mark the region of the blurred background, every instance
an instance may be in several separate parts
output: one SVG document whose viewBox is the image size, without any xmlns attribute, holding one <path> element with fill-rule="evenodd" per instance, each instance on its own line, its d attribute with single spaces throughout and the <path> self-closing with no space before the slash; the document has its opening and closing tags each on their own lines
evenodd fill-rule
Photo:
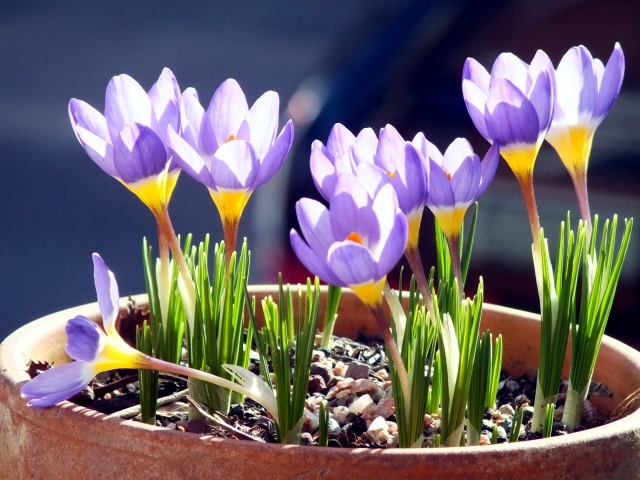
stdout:
<svg viewBox="0 0 640 480">
<path fill-rule="evenodd" d="M 230 77 L 239 80 L 250 104 L 267 89 L 280 93 L 282 126 L 289 117 L 295 122 L 295 142 L 284 168 L 252 197 L 241 221 L 240 235 L 249 237 L 252 254 L 251 283 L 276 283 L 279 270 L 290 283 L 304 280 L 307 274 L 289 248 L 288 230 L 297 227 L 293 205 L 302 196 L 318 198 L 309 170 L 309 149 L 314 139 L 325 141 L 333 124 L 339 121 L 355 132 L 370 126 L 377 130 L 390 122 L 409 140 L 420 130 L 443 151 L 457 136 L 467 137 L 482 156 L 489 146 L 469 120 L 461 92 L 461 71 L 466 57 L 473 57 L 489 69 L 498 54 L 509 50 L 527 62 L 542 48 L 556 65 L 570 47 L 581 44 L 606 63 L 617 40 L 626 54 L 626 76 L 616 105 L 596 132 L 589 172 L 591 210 L 604 217 L 640 215 L 640 9 L 636 0 L 463 1 L 367 0 L 190 2 L 150 1 L 17 1 L 0 1 L 0 311 L 0 340 L 24 323 L 56 311 L 95 300 L 90 254 L 98 251 L 116 274 L 122 295 L 144 292 L 141 252 L 143 235 L 156 245 L 157 235 L 153 216 L 136 197 L 94 165 L 74 137 L 67 114 L 67 102 L 74 96 L 103 111 L 106 86 L 112 76 L 126 72 L 148 90 L 165 66 L 172 69 L 182 89 L 195 86 L 205 107 L 219 83 Z M 492 185 L 481 199 L 476 239 L 467 288 L 469 293 L 480 274 L 484 277 L 487 301 L 537 312 L 538 303 L 530 251 L 530 232 L 518 184 L 503 161 Z M 541 221 L 554 246 L 559 226 L 569 208 L 579 218 L 571 180 L 552 148 L 545 143 L 536 162 L 534 179 Z M 606 333 L 640 347 L 640 233 L 636 227 Z M 177 233 L 192 233 L 199 242 L 208 231 L 215 242 L 222 237 L 219 217 L 205 187 L 182 174 L 169 209 Z M 426 210 L 422 230 L 422 257 L 428 267 L 435 262 L 432 215 Z"/>
</svg>

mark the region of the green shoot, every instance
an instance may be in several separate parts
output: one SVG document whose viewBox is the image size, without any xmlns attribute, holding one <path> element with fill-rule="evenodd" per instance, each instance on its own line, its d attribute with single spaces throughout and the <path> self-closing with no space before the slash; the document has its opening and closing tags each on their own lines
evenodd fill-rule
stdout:
<svg viewBox="0 0 640 480">
<path fill-rule="evenodd" d="M 334 285 L 328 285 L 328 290 L 325 305 L 325 312 L 323 329 L 321 341 L 321 348 L 331 348 L 331 338 L 337 318 L 337 313 L 341 295 L 342 288 Z"/>
<path fill-rule="evenodd" d="M 567 345 L 570 326 L 575 320 L 576 311 L 575 302 L 578 274 L 585 244 L 586 228 L 582 221 L 579 222 L 577 235 L 570 229 L 569 214 L 566 221 L 561 223 L 554 277 L 546 239 L 542 230 L 540 234 L 541 260 L 542 295 L 540 357 L 534 406 L 534 410 L 531 426 L 531 432 L 539 432 L 543 426 L 545 405 L 555 403 L 560 381 Z"/>
<path fill-rule="evenodd" d="M 299 444 L 301 430 L 315 336 L 319 316 L 320 294 L 319 281 L 316 277 L 313 287 L 310 280 L 307 281 L 305 296 L 299 289 L 296 310 L 290 287 L 284 288 L 280 275 L 279 304 L 275 303 L 271 297 L 263 299 L 262 304 L 264 316 L 264 335 L 255 335 L 260 357 L 261 369 L 265 378 L 269 378 L 267 367 L 269 359 L 271 361 L 275 385 L 268 382 L 277 393 L 278 421 L 276 425 L 278 440 L 284 444 Z M 250 308 L 251 322 L 257 327 L 253 308 Z M 291 357 L 295 346 L 295 364 L 291 372 Z M 289 334 L 295 331 L 295 337 Z"/>
<path fill-rule="evenodd" d="M 523 415 L 523 407 L 516 407 L 512 421 L 511 429 L 509 435 L 508 442 L 511 443 L 518 442 L 522 425 Z"/>
<path fill-rule="evenodd" d="M 492 431 L 491 444 L 497 444 L 498 436 L 498 425 L 494 423 L 493 426 Z"/>
<path fill-rule="evenodd" d="M 501 363 L 501 335 L 496 340 L 496 346 L 494 351 L 491 333 L 489 331 L 481 335 L 479 341 L 474 362 L 469 397 L 467 414 L 468 418 L 468 445 L 479 445 L 481 427 L 485 408 L 494 408 Z"/>
<path fill-rule="evenodd" d="M 324 447 L 328 447 L 329 417 L 329 405 L 326 400 L 322 400 L 320 404 L 319 417 L 319 427 L 318 442 L 319 446 Z"/>
<path fill-rule="evenodd" d="M 572 354 L 569 387 L 563 415 L 563 422 L 572 429 L 579 425 L 601 342 L 611 309 L 622 267 L 629 243 L 633 225 L 633 219 L 625 220 L 625 228 L 617 255 L 614 262 L 615 244 L 617 229 L 617 215 L 613 217 L 611 223 L 607 220 L 604 226 L 599 251 L 596 256 L 596 237 L 598 233 L 598 216 L 596 215 L 593 222 L 593 227 L 589 250 L 583 253 L 582 296 L 579 324 L 574 320 L 571 325 L 572 341 Z"/>
<path fill-rule="evenodd" d="M 427 413 L 433 415 L 438 414 L 440 408 L 440 404 L 442 396 L 442 371 L 440 350 L 434 350 L 436 355 L 432 355 L 432 360 L 428 365 L 432 365 L 431 374 L 431 382 L 427 396 Z"/>
<path fill-rule="evenodd" d="M 554 416 L 555 408 L 554 404 L 545 404 L 544 416 L 543 433 L 543 438 L 547 438 L 551 436 L 552 432 L 552 429 L 554 421 Z"/>
<path fill-rule="evenodd" d="M 398 329 L 392 329 L 396 342 L 400 347 L 400 353 L 408 374 L 410 398 L 406 401 L 403 390 L 400 386 L 400 379 L 390 356 L 389 360 L 392 383 L 392 391 L 396 407 L 396 418 L 398 426 L 398 439 L 400 448 L 421 447 L 423 443 L 424 417 L 426 409 L 429 378 L 425 373 L 425 367 L 429 353 L 433 348 L 436 336 L 436 328 L 430 320 L 425 306 L 419 304 L 419 294 L 414 276 L 411 280 L 409 300 L 409 307 L 403 334 L 404 340 L 400 341 Z"/>
</svg>

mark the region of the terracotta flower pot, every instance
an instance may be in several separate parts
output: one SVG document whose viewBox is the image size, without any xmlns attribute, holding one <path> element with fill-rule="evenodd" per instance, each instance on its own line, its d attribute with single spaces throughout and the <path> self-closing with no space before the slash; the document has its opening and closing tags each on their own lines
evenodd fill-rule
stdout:
<svg viewBox="0 0 640 480">
<path fill-rule="evenodd" d="M 66 479 L 71 478 L 249 478 L 320 477 L 353 479 L 360 478 L 392 478 L 503 479 L 576 478 L 623 479 L 640 478 L 640 410 L 605 426 L 561 437 L 493 446 L 432 449 L 346 449 L 287 446 L 205 437 L 108 417 L 68 402 L 46 409 L 29 408 L 19 394 L 19 387 L 27 379 L 26 364 L 31 359 L 61 364 L 70 361 L 64 352 L 66 321 L 79 313 L 99 321 L 98 304 L 91 304 L 53 314 L 33 322 L 16 331 L 0 345 L 0 478 Z M 485 304 L 481 328 L 504 335 L 504 368 L 511 374 L 534 373 L 538 355 L 539 319 L 537 315 Z M 640 353 L 611 338 L 604 337 L 593 380 L 604 382 L 614 394 L 610 398 L 596 397 L 593 402 L 601 413 L 609 413 L 627 396 L 640 388 Z M 376 327 L 367 309 L 349 292 L 344 292 L 335 333 L 353 336 L 359 331 L 374 333 Z M 252 288 L 257 297 L 276 292 L 273 287 Z M 139 305 L 146 299 L 138 296 Z"/>
</svg>

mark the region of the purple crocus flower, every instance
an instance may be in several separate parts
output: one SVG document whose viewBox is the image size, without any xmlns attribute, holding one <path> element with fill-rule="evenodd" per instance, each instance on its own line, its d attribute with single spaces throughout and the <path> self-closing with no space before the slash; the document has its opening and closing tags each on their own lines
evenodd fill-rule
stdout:
<svg viewBox="0 0 640 480">
<path fill-rule="evenodd" d="M 290 234 L 291 244 L 299 259 L 310 272 L 329 284 L 351 288 L 369 307 L 376 307 L 380 304 L 386 276 L 402 256 L 406 246 L 408 235 L 407 221 L 399 206 L 395 190 L 388 184 L 382 186 L 373 198 L 353 174 L 346 172 L 337 176 L 329 210 L 317 201 L 304 198 L 296 203 L 297 216 L 304 239 L 293 228 Z"/>
<path fill-rule="evenodd" d="M 200 104 L 197 93 L 192 87 L 185 91 L 180 100 L 180 115 L 181 121 L 179 133 L 172 124 L 166 129 L 169 149 L 185 172 L 207 187 L 225 225 L 236 225 L 252 192 L 273 177 L 285 160 L 293 141 L 293 125 L 290 119 L 277 136 L 279 117 L 279 98 L 277 92 L 269 91 L 262 95 L 249 110 L 245 96 L 238 83 L 232 79 L 228 79 L 216 90 L 206 112 Z"/>
<path fill-rule="evenodd" d="M 573 178 L 586 174 L 593 136 L 598 126 L 611 109 L 619 93 L 624 75 L 625 63 L 624 56 L 620 46 L 617 42 L 606 66 L 598 59 L 594 59 L 584 46 L 573 47 L 562 57 L 555 74 L 557 85 L 557 99 L 551 126 L 546 136 L 547 140 L 555 149 Z"/>
<path fill-rule="evenodd" d="M 474 152 L 468 141 L 463 138 L 458 138 L 452 142 L 443 155 L 440 151 L 423 136 L 419 136 L 413 141 L 430 164 L 429 187 L 429 197 L 426 204 L 436 217 L 445 235 L 450 239 L 459 236 L 465 213 L 470 205 L 476 201 L 488 187 L 496 171 L 499 161 L 499 153 L 497 145 L 491 146 L 482 161 Z"/>
<path fill-rule="evenodd" d="M 371 128 L 365 128 L 356 137 L 347 128 L 340 124 L 335 124 L 329 136 L 326 148 L 319 140 L 313 141 L 310 164 L 314 183 L 325 200 L 331 203 L 338 175 L 347 171 L 357 176 L 362 184 L 379 189 L 386 183 L 391 184 L 396 192 L 400 208 L 407 218 L 409 229 L 409 237 L 407 248 L 417 248 L 419 229 L 427 194 L 427 168 L 413 144 L 405 141 L 393 126 L 388 125 L 380 130 L 379 139 Z M 375 166 L 379 173 L 370 168 L 362 169 L 364 165 Z"/>
<path fill-rule="evenodd" d="M 530 66 L 511 53 L 503 53 L 496 59 L 490 75 L 475 59 L 468 58 L 464 64 L 462 85 L 465 102 L 470 115 L 478 131 L 491 143 L 499 146 L 500 152 L 516 175 L 522 179 L 532 174 L 534 162 L 541 144 L 550 125 L 553 114 L 555 94 L 555 82 L 553 66 L 545 53 L 539 49 Z"/>
<path fill-rule="evenodd" d="M 119 295 L 115 277 L 98 254 L 93 254 L 94 278 L 100 311 L 102 315 L 104 331 L 94 322 L 83 316 L 78 316 L 68 321 L 66 328 L 68 339 L 65 349 L 68 355 L 76 361 L 47 370 L 34 378 L 21 388 L 21 396 L 29 400 L 28 405 L 38 407 L 50 406 L 74 396 L 86 386 L 96 374 L 107 370 L 121 368 L 144 368 L 149 364 L 147 356 L 127 345 L 114 328 L 119 311 Z"/>
<path fill-rule="evenodd" d="M 108 174 L 119 180 L 134 193 L 157 215 L 167 206 L 176 183 L 179 171 L 175 163 L 168 164 L 169 157 L 165 144 L 165 132 L 168 125 L 175 129 L 179 128 L 179 117 L 178 104 L 180 93 L 178 84 L 172 72 L 165 68 L 157 81 L 147 93 L 132 77 L 123 74 L 112 78 L 107 87 L 104 116 L 82 100 L 71 99 L 68 108 L 71 123 L 78 140 L 93 161 Z"/>
</svg>

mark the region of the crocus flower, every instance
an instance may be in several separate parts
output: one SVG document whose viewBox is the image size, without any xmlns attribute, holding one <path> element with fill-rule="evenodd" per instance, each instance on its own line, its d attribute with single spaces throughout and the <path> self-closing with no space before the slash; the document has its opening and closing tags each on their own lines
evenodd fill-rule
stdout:
<svg viewBox="0 0 640 480">
<path fill-rule="evenodd" d="M 499 151 L 496 145 L 491 146 L 481 162 L 479 155 L 475 154 L 469 142 L 463 138 L 456 138 L 443 154 L 422 135 L 415 140 L 430 165 L 429 184 L 429 196 L 426 203 L 438 220 L 444 234 L 448 237 L 459 236 L 466 211 L 485 191 L 493 178 L 499 162 Z"/>
<path fill-rule="evenodd" d="M 262 404 L 277 421 L 278 417 L 277 402 L 272 390 L 261 379 L 251 372 L 240 367 L 232 365 L 223 366 L 239 384 L 201 371 L 177 365 L 150 357 L 131 347 L 121 338 L 115 327 L 115 323 L 119 313 L 119 292 L 115 277 L 98 254 L 93 254 L 94 272 L 94 279 L 104 330 L 91 320 L 83 316 L 78 316 L 68 321 L 65 329 L 68 337 L 65 349 L 68 355 L 76 361 L 44 371 L 21 387 L 21 396 L 29 400 L 28 405 L 35 407 L 47 407 L 72 397 L 88 385 L 96 374 L 113 369 L 144 369 L 159 370 L 188 376 L 216 384 L 252 398 Z"/>
<path fill-rule="evenodd" d="M 179 170 L 175 163 L 170 163 L 165 143 L 165 132 L 168 125 L 175 129 L 179 128 L 179 115 L 178 104 L 180 93 L 178 84 L 172 72 L 165 68 L 157 81 L 147 93 L 132 77 L 123 74 L 112 78 L 106 91 L 104 116 L 82 100 L 70 99 L 68 110 L 72 126 L 78 140 L 93 161 L 107 173 L 120 181 L 133 192 L 157 215 L 168 203 L 176 183 Z"/>
<path fill-rule="evenodd" d="M 217 89 L 206 111 L 200 105 L 197 92 L 191 88 L 186 90 L 180 100 L 180 116 L 181 120 L 179 135 L 172 124 L 167 127 L 167 140 L 169 149 L 185 172 L 207 187 L 222 219 L 229 255 L 234 249 L 238 223 L 243 210 L 253 191 L 273 177 L 283 163 L 290 149 L 293 139 L 293 125 L 290 120 L 276 137 L 279 119 L 279 96 L 273 91 L 266 92 L 249 108 L 244 94 L 236 80 L 228 79 Z"/>
<path fill-rule="evenodd" d="M 399 208 L 396 193 L 390 185 L 384 185 L 372 199 L 364 187 L 353 174 L 349 172 L 338 175 L 329 210 L 317 201 L 304 198 L 297 202 L 296 210 L 301 230 L 305 240 L 292 228 L 290 235 L 292 246 L 303 265 L 313 274 L 329 284 L 351 288 L 367 305 L 375 307 L 380 304 L 386 276 L 402 256 L 407 242 L 408 230 L 406 218 Z"/>
<path fill-rule="evenodd" d="M 594 59 L 584 46 L 573 47 L 562 58 L 555 73 L 557 84 L 557 98 L 552 123 L 546 137 L 547 141 L 554 147 L 571 176 L 577 191 L 583 218 L 590 223 L 586 186 L 586 175 L 593 137 L 596 129 L 611 109 L 619 93 L 623 78 L 625 65 L 624 56 L 620 46 L 617 42 L 606 66 L 598 59 Z"/>
<path fill-rule="evenodd" d="M 310 164 L 314 183 L 325 200 L 331 202 L 337 178 L 340 173 L 350 172 L 359 177 L 371 176 L 376 178 L 361 179 L 362 185 L 375 185 L 379 188 L 385 183 L 390 183 L 396 192 L 400 208 L 407 218 L 409 229 L 409 236 L 407 248 L 417 248 L 420 224 L 427 195 L 427 170 L 413 144 L 405 141 L 393 126 L 387 125 L 380 130 L 379 139 L 371 128 L 364 128 L 356 137 L 347 128 L 340 124 L 335 124 L 329 136 L 326 147 L 319 140 L 313 141 Z M 381 176 L 371 169 L 359 170 L 360 165 L 374 165 L 385 175 Z"/>
<path fill-rule="evenodd" d="M 541 144 L 550 125 L 554 109 L 555 83 L 553 66 L 545 53 L 539 49 L 529 66 L 511 53 L 503 53 L 496 59 L 490 75 L 475 59 L 467 58 L 463 71 L 463 95 L 470 115 L 477 129 L 490 143 L 499 145 L 501 153 L 517 177 L 522 178 L 532 175 L 534 162 Z"/>
</svg>

